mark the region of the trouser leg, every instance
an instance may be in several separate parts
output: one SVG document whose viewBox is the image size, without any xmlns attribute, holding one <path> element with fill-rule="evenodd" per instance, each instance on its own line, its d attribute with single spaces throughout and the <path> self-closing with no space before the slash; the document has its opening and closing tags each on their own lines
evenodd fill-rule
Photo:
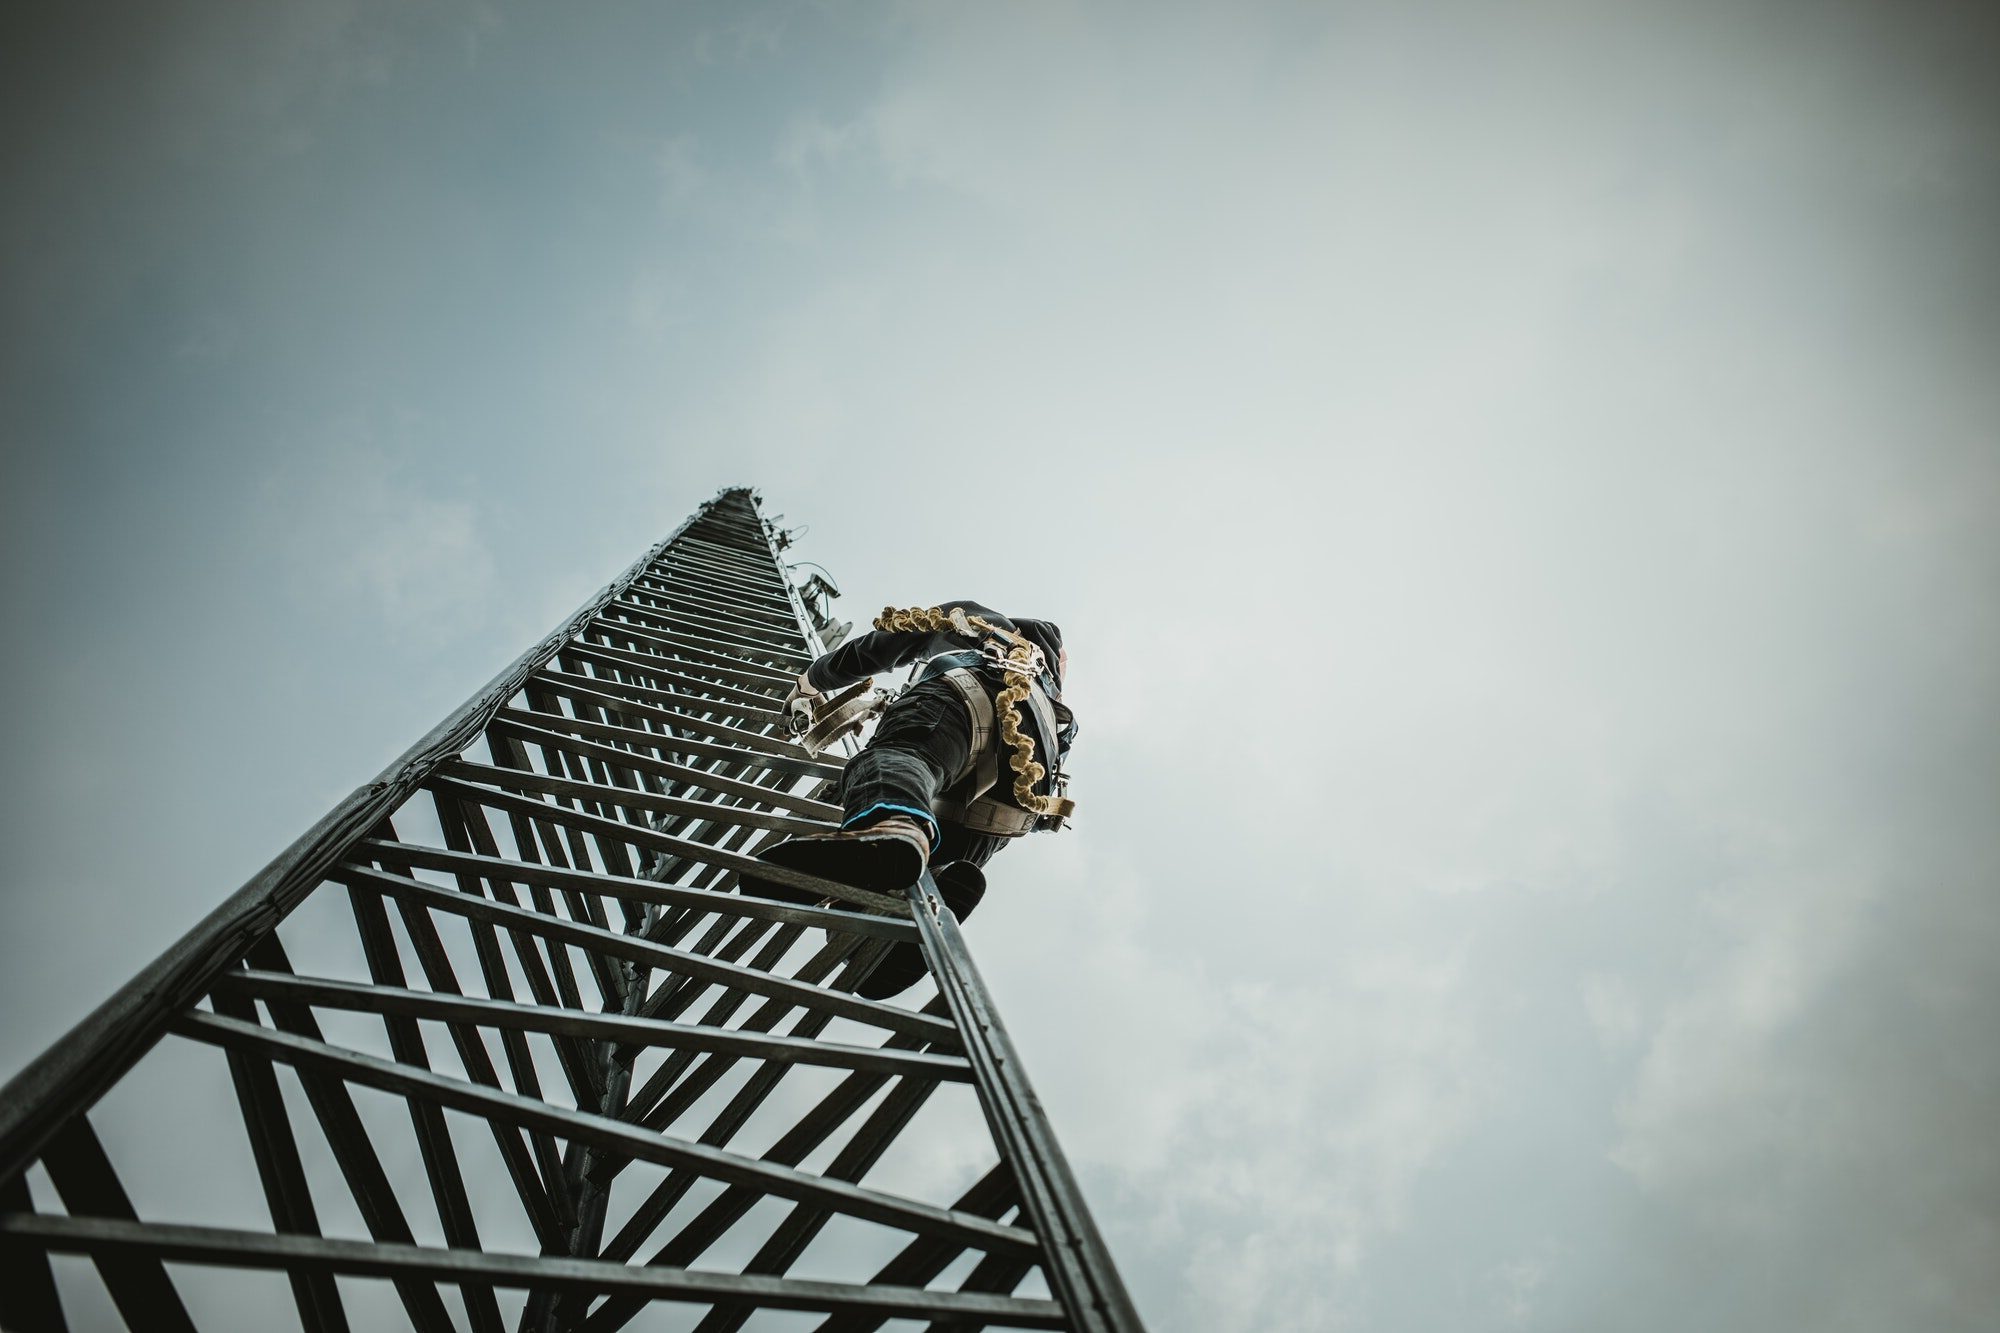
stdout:
<svg viewBox="0 0 2000 1333">
<path fill-rule="evenodd" d="M 940 828 L 932 808 L 941 791 L 966 764 L 971 723 L 950 687 L 919 686 L 889 706 L 870 745 L 848 762 L 842 777 L 843 832 L 792 837 L 759 850 L 758 858 L 767 864 L 874 891 L 894 894 L 917 880 L 940 841 Z M 738 875 L 745 892 L 795 901 L 811 891 L 783 884 L 748 869 Z"/>
<path fill-rule="evenodd" d="M 965 862 L 974 875 L 1004 840 L 937 821 L 933 807 L 940 793 L 968 766 L 971 724 L 958 694 L 948 686 L 936 683 L 915 687 L 888 708 L 869 745 L 845 765 L 840 794 L 847 836 L 816 835 L 787 839 L 757 853 L 766 863 L 892 894 L 916 879 L 927 860 L 942 871 L 953 862 Z M 738 876 L 745 892 L 790 901 L 807 901 L 811 894 L 747 869 Z M 858 837 L 853 835 L 898 814 L 928 827 L 929 845 L 888 828 Z M 968 915 L 979 896 L 960 889 L 952 904 L 958 916 Z"/>
<path fill-rule="evenodd" d="M 929 825 L 935 838 L 940 830 L 932 810 L 938 796 L 967 764 L 971 728 L 962 703 L 949 686 L 925 682 L 898 698 L 885 712 L 869 745 L 846 765 L 840 792 L 846 826 L 863 824 L 897 813 L 910 815 Z"/>
<path fill-rule="evenodd" d="M 929 825 L 933 840 L 931 862 L 940 865 L 958 860 L 982 867 L 1008 839 L 976 832 L 934 819 L 936 797 L 968 767 L 971 724 L 959 695 L 946 684 L 922 683 L 898 699 L 885 713 L 869 745 L 846 766 L 841 789 L 844 825 L 861 826 L 894 813 L 910 813 Z"/>
</svg>

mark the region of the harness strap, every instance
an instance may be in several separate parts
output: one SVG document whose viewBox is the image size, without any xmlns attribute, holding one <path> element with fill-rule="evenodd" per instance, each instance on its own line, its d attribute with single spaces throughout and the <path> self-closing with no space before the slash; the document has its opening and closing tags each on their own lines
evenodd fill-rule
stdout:
<svg viewBox="0 0 2000 1333">
<path fill-rule="evenodd" d="M 1007 837 L 1022 836 L 1034 830 L 1038 817 L 1032 812 L 985 795 L 998 784 L 1000 772 L 998 747 L 992 743 L 998 729 L 994 701 L 975 672 L 965 667 L 955 667 L 933 678 L 947 682 L 965 704 L 972 728 L 966 767 L 956 774 L 934 804 L 938 815 L 973 831 Z"/>
<path fill-rule="evenodd" d="M 997 781 L 997 755 L 992 744 L 997 724 L 993 701 L 974 672 L 966 667 L 955 667 L 935 677 L 950 685 L 965 703 L 971 722 L 969 762 L 973 767 L 954 775 L 951 785 L 955 785 L 977 766 L 981 759 L 991 755 L 994 760 L 994 777 L 980 788 L 980 795 Z"/>
<path fill-rule="evenodd" d="M 937 814 L 972 832 L 1010 838 L 1024 836 L 1034 831 L 1037 817 L 1029 812 L 989 797 L 983 797 L 962 805 L 945 799 L 937 801 Z"/>
</svg>

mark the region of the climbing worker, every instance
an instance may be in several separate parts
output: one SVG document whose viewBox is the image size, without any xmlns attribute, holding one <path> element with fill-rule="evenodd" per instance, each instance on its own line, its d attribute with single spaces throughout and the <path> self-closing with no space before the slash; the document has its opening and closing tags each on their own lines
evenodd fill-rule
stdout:
<svg viewBox="0 0 2000 1333">
<path fill-rule="evenodd" d="M 793 837 L 758 854 L 771 864 L 886 893 L 897 893 L 916 881 L 929 864 L 943 899 L 961 921 L 969 915 L 986 892 L 982 867 L 1008 840 L 1038 829 L 1061 828 L 1074 803 L 1064 797 L 1061 764 L 1077 731 L 1074 716 L 1061 698 L 1067 659 L 1060 629 L 1049 621 L 1009 618 L 976 602 L 961 599 L 930 608 L 884 611 L 872 630 L 819 657 L 800 676 L 783 710 L 792 716 L 875 674 L 923 661 L 915 682 L 888 704 L 868 745 L 846 763 L 839 790 L 844 817 L 838 831 Z M 896 994 L 925 975 L 917 946 L 905 943 L 892 950 L 856 990 L 873 999 Z M 745 873 L 742 891 L 799 902 L 807 896 L 798 890 Z"/>
</svg>

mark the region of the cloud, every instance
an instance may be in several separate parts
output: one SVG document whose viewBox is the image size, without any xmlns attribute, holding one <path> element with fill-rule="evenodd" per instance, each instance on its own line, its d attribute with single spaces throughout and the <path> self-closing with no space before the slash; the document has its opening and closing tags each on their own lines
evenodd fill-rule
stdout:
<svg viewBox="0 0 2000 1333">
<path fill-rule="evenodd" d="M 1809 1075 L 1785 1052 L 1786 1037 L 1824 1008 L 1827 993 L 1849 973 L 1880 879 L 1840 866 L 1813 865 L 1732 881 L 1709 892 L 1704 958 L 1691 985 L 1670 1003 L 1648 1042 L 1633 1085 L 1620 1110 L 1621 1137 L 1613 1158 L 1649 1188 L 1685 1191 L 1714 1205 L 1718 1216 L 1757 1234 L 1788 1222 L 1764 1211 L 1780 1201 L 1766 1191 L 1763 1171 L 1815 1154 L 1814 1134 L 1835 1129 L 1838 1118 L 1810 1105 Z"/>
<path fill-rule="evenodd" d="M 27 754 L 21 846 L 58 848 L 19 879 L 118 886 L 185 865 L 186 918 L 212 898 L 182 837 L 203 812 L 162 807 L 114 865 L 50 772 L 166 789 L 186 754 L 324 729 L 305 695 L 381 725 L 294 745 L 297 781 L 343 791 L 720 484 L 756 482 L 849 590 L 843 614 L 964 593 L 1064 621 L 1076 656 L 1078 829 L 1007 852 L 969 935 L 1121 1262 L 1158 1328 L 1983 1328 L 2000 1299 L 1996 910 L 2000 624 L 1991 590 L 2000 497 L 1988 21 L 1928 10 L 1430 5 L 1398 7 L 902 7 L 887 17 L 818 6 L 749 14 L 736 29 L 481 19 L 476 80 L 460 33 L 330 5 L 225 33 L 197 23 L 166 80 L 61 73 L 37 105 L 68 108 L 21 197 L 47 201 L 14 250 L 68 238 L 13 289 L 35 393 L 120 405 L 104 439 L 160 441 L 151 472 L 46 430 L 47 508 L 97 582 L 45 557 L 49 665 L 19 693 L 64 701 Z M 194 625 L 279 641 L 244 673 L 285 687 L 191 713 L 214 665 Z M 308 634 L 375 649 L 376 674 L 309 675 Z M 229 573 L 277 565 L 313 621 L 258 619 L 275 599 Z M 132 167 L 122 137 L 203 154 L 199 172 Z M 246 864 L 297 832 L 303 799 L 242 834 Z M 216 555 L 249 476 L 261 513 L 241 551 Z M 179 348 L 171 375 L 128 374 L 153 346 Z M 49 960 L 71 935 L 54 909 L 35 946 Z M 191 620 L 185 587 L 240 594 Z M 273 454 L 249 421 L 302 422 Z M 134 724 L 184 726 L 147 750 Z M 409 656 L 438 686 L 418 708 Z"/>
<path fill-rule="evenodd" d="M 1487 1275 L 1486 1285 L 1492 1310 L 1507 1327 L 1529 1327 L 1535 1315 L 1538 1299 L 1550 1276 L 1550 1264 L 1546 1258 L 1524 1257 L 1495 1266 Z"/>
<path fill-rule="evenodd" d="M 709 177 L 701 162 L 701 148 L 698 136 L 691 132 L 682 131 L 668 138 L 656 155 L 655 164 L 660 180 L 663 206 L 671 213 L 682 208 L 709 185 Z"/>
<path fill-rule="evenodd" d="M 1643 1030 L 1644 1021 L 1638 1000 L 1631 986 L 1614 975 L 1592 973 L 1584 977 L 1581 986 L 1581 998 L 1593 1029 L 1599 1041 L 1609 1050 L 1623 1050 L 1637 1039 Z"/>
<path fill-rule="evenodd" d="M 354 430 L 361 440 L 336 450 L 286 450 L 263 479 L 260 500 L 263 541 L 281 552 L 300 602 L 332 602 L 337 615 L 370 621 L 386 640 L 430 652 L 506 613 L 507 603 L 487 536 L 491 524 L 471 500 L 430 493 L 411 467 L 371 440 L 371 431 Z"/>
<path fill-rule="evenodd" d="M 978 219 L 977 254 L 956 265 L 891 225 L 881 267 L 861 217 L 827 216 L 869 278 L 804 293 L 775 325 L 759 413 L 823 409 L 771 429 L 996 453 L 1022 443 L 1062 461 L 1063 502 L 1092 546 L 1072 590 L 1084 715 L 1078 790 L 1099 845 L 1142 849 L 1036 895 L 1075 941 L 983 918 L 982 957 L 1016 958 L 1072 1015 L 1031 1052 L 1083 1040 L 1091 1061 L 1061 1063 L 1072 1147 L 1117 1184 L 1116 1224 L 1181 1327 L 1601 1323 L 1624 1286 L 1700 1284 L 1714 1244 L 1770 1245 L 1764 1299 L 1719 1300 L 1713 1318 L 1733 1328 L 1844 1308 L 1964 1316 L 1988 1287 L 1956 1247 L 1893 1240 L 1863 1201 L 1885 1187 L 1901 1216 L 1939 1207 L 1964 1237 L 1992 1236 L 1991 1211 L 1940 1182 L 1963 1151 L 1909 1136 L 1930 1114 L 1968 1123 L 1993 1097 L 1986 1066 L 1957 1094 L 1900 1060 L 1885 1094 L 1856 1017 L 1894 1014 L 1923 1044 L 1972 1042 L 1994 998 L 1968 956 L 1944 965 L 1955 1001 L 1920 1015 L 1894 981 L 1885 917 L 1994 915 L 1919 886 L 1958 859 L 1991 868 L 1992 849 L 1962 822 L 1922 839 L 1920 807 L 1979 780 L 1955 769 L 1888 778 L 1947 734 L 1940 701 L 1978 698 L 1993 652 L 1972 570 L 1919 555 L 1990 547 L 1950 510 L 1994 511 L 1989 464 L 1954 442 L 1958 380 L 1925 409 L 1901 395 L 1933 373 L 1907 344 L 1856 357 L 1852 332 L 1930 298 L 1847 204 L 1862 196 L 1921 233 L 1941 180 L 1852 145 L 1906 141 L 1966 166 L 1964 128 L 1829 40 L 1780 52 L 1748 32 L 1615 9 L 1568 27 L 1500 31 L 1471 11 L 1436 5 L 1413 28 L 1342 14 L 1287 30 L 1288 16 L 1134 27 L 1101 10 L 921 14 L 875 105 L 835 122 L 850 178 L 864 144 L 900 199 L 937 192 Z M 1460 1282 L 1397 1285 L 1384 1261 L 1405 1233 L 1510 1236 L 1526 1210 L 1546 1248 L 1430 1256 Z M 917 505 L 925 487 L 885 476 L 862 504 Z M 886 355 L 904 392 L 871 398 L 866 358 Z M 1645 47 L 1647 73 L 1613 81 L 1601 55 Z M 1511 1119 L 1526 1107 L 1570 1133 L 1558 1146 Z M 1952 636 L 1959 666 L 1917 665 L 1939 633 Z M 1823 1271 L 1873 1238 L 1884 1259 Z M 860 543 L 844 570 L 894 562 Z M 1992 708 L 1963 716 L 1990 747 Z"/>
<path fill-rule="evenodd" d="M 862 135 L 856 125 L 836 126 L 814 111 L 793 117 L 780 137 L 775 156 L 779 166 L 795 175 L 803 175 L 809 168 L 835 165 L 856 146 Z"/>
</svg>

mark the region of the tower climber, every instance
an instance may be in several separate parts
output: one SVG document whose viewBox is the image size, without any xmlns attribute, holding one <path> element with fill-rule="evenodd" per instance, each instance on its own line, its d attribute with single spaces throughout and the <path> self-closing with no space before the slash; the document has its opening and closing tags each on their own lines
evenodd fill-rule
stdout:
<svg viewBox="0 0 2000 1333">
<path fill-rule="evenodd" d="M 1061 694 L 1068 659 L 1059 627 L 1046 620 L 1009 618 L 975 601 L 960 599 L 927 608 L 883 611 L 872 629 L 817 658 L 800 676 L 784 707 L 797 733 L 854 696 L 876 673 L 922 662 L 914 683 L 887 704 L 872 740 L 845 767 L 839 794 L 844 817 L 838 831 L 798 836 L 765 849 L 760 858 L 774 865 L 893 895 L 908 887 L 931 865 L 941 894 L 958 919 L 967 918 L 985 894 L 984 864 L 1010 839 L 1062 827 L 1075 805 L 1064 795 L 1062 766 L 1078 727 Z M 924 976 L 920 950 L 905 943 L 891 952 L 857 990 L 874 999 L 894 995 Z M 744 872 L 743 892 L 799 900 L 802 892 Z"/>
</svg>

